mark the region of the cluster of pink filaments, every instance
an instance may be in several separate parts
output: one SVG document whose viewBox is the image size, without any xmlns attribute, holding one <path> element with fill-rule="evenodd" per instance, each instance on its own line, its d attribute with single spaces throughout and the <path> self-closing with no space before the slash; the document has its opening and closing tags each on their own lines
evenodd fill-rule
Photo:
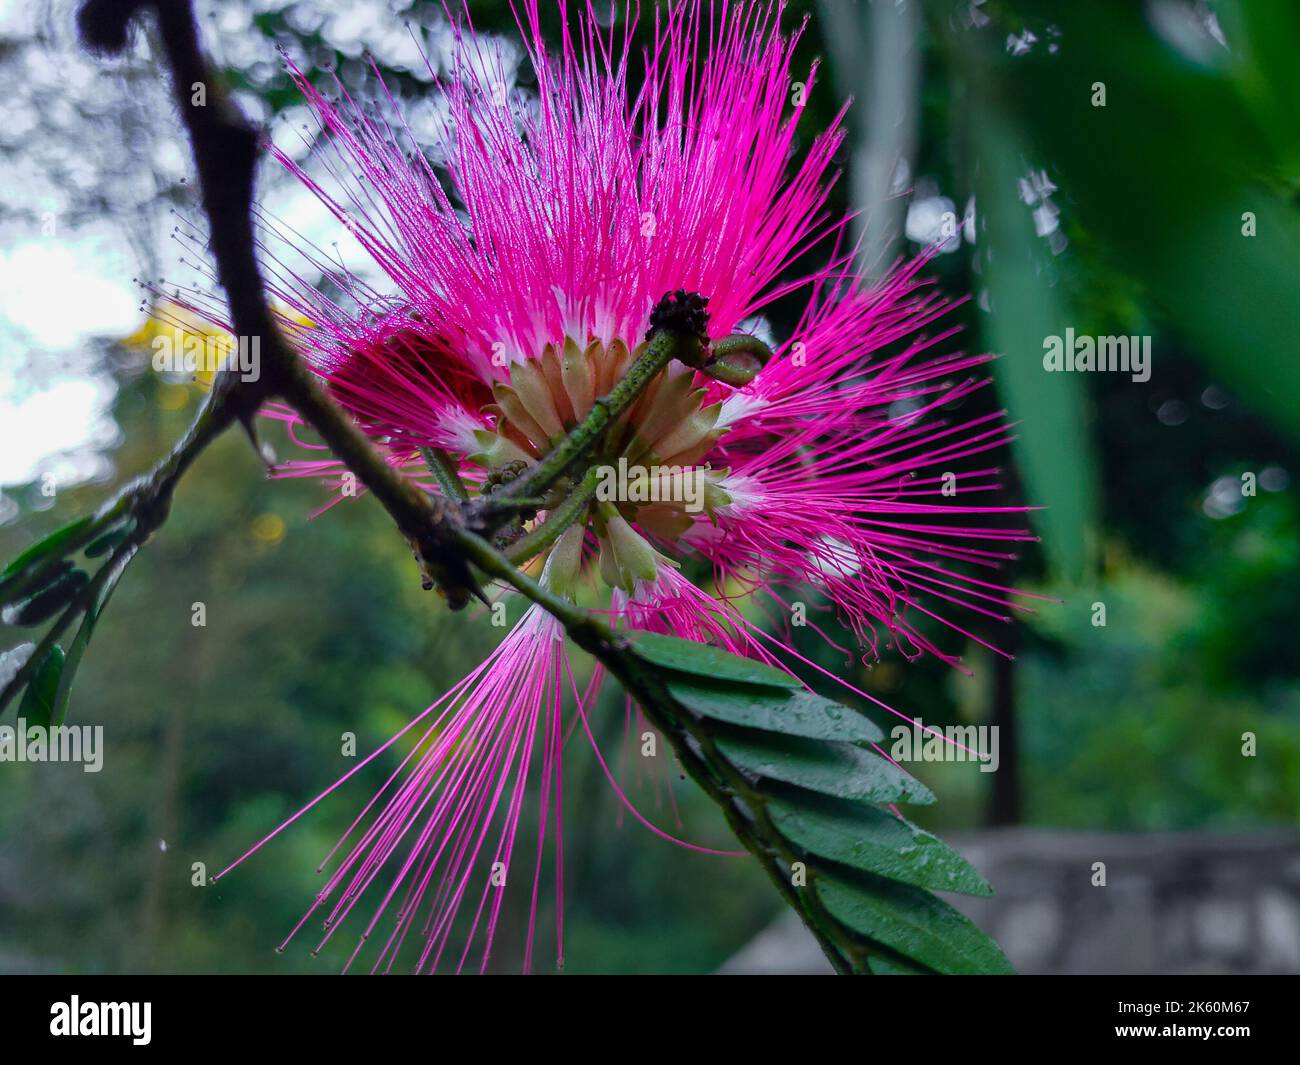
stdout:
<svg viewBox="0 0 1300 1065">
<path fill-rule="evenodd" d="M 922 335 L 950 306 L 918 278 L 916 262 L 873 284 L 855 274 L 825 208 L 842 115 L 795 153 L 803 101 L 816 73 L 793 70 L 798 31 L 782 37 L 778 10 L 765 3 L 681 0 L 657 7 L 634 90 L 629 79 L 635 18 L 626 10 L 611 22 L 559 2 L 565 28 L 556 57 L 542 43 L 540 0 L 521 0 L 520 28 L 536 94 L 514 92 L 504 49 L 462 24 L 449 64 L 433 72 L 445 120 L 437 145 L 422 151 L 394 109 L 328 101 L 299 73 L 298 81 L 321 126 L 311 162 L 276 153 L 357 238 L 387 281 L 385 292 L 300 245 L 308 269 L 270 259 L 287 330 L 339 400 L 404 472 L 436 492 L 419 449 L 442 449 L 472 493 L 487 491 L 539 462 L 627 372 L 643 351 L 653 309 L 667 291 L 708 297 L 707 341 L 765 330 L 763 311 L 780 297 L 805 301 L 799 325 L 742 384 L 673 363 L 658 373 L 601 443 L 599 462 L 636 471 L 668 466 L 699 474 L 698 507 L 681 498 L 596 497 L 527 563 L 560 595 L 590 594 L 618 625 L 669 632 L 781 664 L 799 657 L 741 614 L 732 600 L 762 592 L 770 603 L 817 600 L 873 655 L 884 641 L 908 654 L 941 653 L 923 619 L 936 619 L 975 641 L 982 637 L 946 619 L 943 606 L 1006 618 L 1016 595 L 987 576 L 1028 533 L 1000 524 L 1011 508 L 980 503 L 998 490 L 997 471 L 971 459 L 1005 445 L 1007 428 L 995 413 L 954 425 L 940 413 L 983 386 L 968 376 L 986 357 L 934 352 L 953 330 Z M 530 961 L 547 833 L 559 844 L 562 739 L 585 715 L 600 676 L 579 693 L 557 624 L 534 606 L 483 664 L 394 739 L 416 740 L 384 788 L 358 816 L 310 916 L 323 916 L 328 939 L 373 886 L 377 898 L 353 956 L 377 940 L 376 968 L 389 968 L 413 928 L 421 942 L 416 968 L 462 967 L 477 936 L 487 965 L 529 779 L 540 782 L 542 815 L 534 854 L 526 968 Z M 801 257 L 827 241 L 831 262 L 812 275 L 784 281 Z M 282 474 L 329 478 L 343 471 L 328 458 L 284 465 Z M 707 561 L 715 577 L 706 591 L 679 570 L 690 557 Z M 545 506 L 513 535 L 524 538 L 549 520 Z M 459 912 L 465 946 L 447 952 Z"/>
</svg>

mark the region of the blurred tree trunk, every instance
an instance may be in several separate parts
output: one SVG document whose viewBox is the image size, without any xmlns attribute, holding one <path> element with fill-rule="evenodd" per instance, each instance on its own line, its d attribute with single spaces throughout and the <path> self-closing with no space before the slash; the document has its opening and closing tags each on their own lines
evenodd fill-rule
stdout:
<svg viewBox="0 0 1300 1065">
<path fill-rule="evenodd" d="M 993 775 L 993 789 L 987 820 L 990 825 L 1018 824 L 1022 818 L 1022 802 L 1019 743 L 1017 725 L 1016 687 L 1017 659 L 995 656 L 993 678 L 993 726 L 999 730 L 999 768 Z M 1014 656 L 1018 653 L 1020 641 L 1019 624 L 1013 620 L 998 643 L 1007 653 Z"/>
</svg>

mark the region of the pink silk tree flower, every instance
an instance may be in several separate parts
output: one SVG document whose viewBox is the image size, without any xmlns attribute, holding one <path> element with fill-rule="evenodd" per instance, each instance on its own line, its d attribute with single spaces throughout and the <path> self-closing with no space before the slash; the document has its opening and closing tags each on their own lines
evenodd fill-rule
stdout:
<svg viewBox="0 0 1300 1065">
<path fill-rule="evenodd" d="M 1020 509 L 993 505 L 999 471 L 968 462 L 1007 443 L 1007 429 L 999 413 L 954 423 L 943 412 L 985 384 L 967 375 L 988 357 L 935 352 L 956 330 L 922 333 L 952 307 L 922 281 L 917 261 L 874 283 L 858 275 L 826 208 L 843 112 L 814 137 L 799 125 L 816 68 L 801 77 L 792 66 L 801 30 L 783 33 L 780 8 L 765 3 L 683 0 L 655 6 L 649 47 L 633 55 L 634 12 L 600 20 L 591 8 L 558 2 L 563 31 L 553 55 L 541 39 L 541 0 L 518 0 L 519 26 L 535 95 L 510 90 L 512 63 L 462 15 L 448 61 L 433 71 L 440 124 L 434 150 L 422 151 L 391 99 L 363 107 L 342 93 L 330 102 L 295 69 L 296 80 L 320 124 L 313 164 L 275 150 L 374 260 L 367 280 L 301 245 L 315 272 L 271 264 L 286 331 L 334 395 L 402 471 L 434 492 L 420 449 L 442 449 L 471 493 L 488 493 L 535 467 L 629 371 L 664 315 L 688 315 L 706 351 L 740 351 L 737 365 L 712 374 L 674 361 L 658 372 L 602 439 L 598 489 L 532 557 L 520 557 L 554 593 L 591 596 L 621 626 L 662 631 L 782 665 L 798 655 L 740 611 L 739 598 L 815 601 L 847 627 L 864 658 L 889 645 L 910 656 L 942 653 L 918 622 L 935 619 L 976 640 L 951 614 L 959 610 L 1006 619 L 1018 595 L 990 575 L 1030 533 L 1004 523 Z M 545 846 L 551 837 L 559 885 L 562 739 L 586 715 L 601 675 L 579 692 L 559 624 L 534 605 L 482 664 L 380 750 L 404 738 L 411 750 L 326 861 L 338 860 L 311 910 L 328 939 L 367 895 L 354 960 L 369 942 L 386 971 L 414 929 L 418 971 L 463 967 L 476 941 L 487 966 L 528 787 L 541 790 L 540 829 L 526 849 L 531 895 L 525 968 L 530 964 Z M 776 299 L 803 301 L 798 327 L 778 346 L 744 342 Z M 565 508 L 555 500 L 501 535 L 502 546 L 520 544 Z M 328 458 L 285 465 L 284 475 L 341 477 L 343 468 Z M 695 559 L 713 570 L 708 588 L 688 580 L 681 566 Z M 825 247 L 820 269 L 791 279 L 809 251 Z M 360 765 L 268 837 L 272 838 L 358 771 Z"/>
</svg>

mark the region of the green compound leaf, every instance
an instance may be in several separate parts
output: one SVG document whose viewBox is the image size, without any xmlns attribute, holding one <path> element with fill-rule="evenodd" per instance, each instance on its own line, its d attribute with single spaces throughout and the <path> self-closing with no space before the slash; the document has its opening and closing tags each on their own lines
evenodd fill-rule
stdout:
<svg viewBox="0 0 1300 1065">
<path fill-rule="evenodd" d="M 737 731 L 715 738 L 716 747 L 735 765 L 759 777 L 794 785 L 837 798 L 881 803 L 904 802 L 926 804 L 934 802 L 934 796 L 924 785 L 882 757 L 848 744 L 773 735 L 756 731 Z"/>
<path fill-rule="evenodd" d="M 860 873 L 851 880 L 819 874 L 813 883 L 816 894 L 831 916 L 856 932 L 938 972 L 947 974 L 1010 973 L 1014 971 L 996 943 L 959 912 L 927 891 Z"/>
<path fill-rule="evenodd" d="M 945 972 L 1010 972 L 1010 967 L 998 947 L 961 914 L 929 892 L 935 890 L 990 895 L 989 885 L 959 854 L 919 827 L 871 804 L 935 801 L 927 788 L 889 760 L 865 748 L 884 740 L 880 728 L 858 711 L 801 689 L 797 680 L 766 665 L 711 647 L 658 634 L 630 633 L 631 655 L 660 673 L 657 689 L 637 694 L 656 725 L 668 729 L 680 757 L 696 763 L 691 774 L 727 812 L 733 828 L 781 887 L 793 868 L 805 861 L 812 866 L 808 888 L 781 892 L 811 930 L 839 972 L 893 974 Z"/>
<path fill-rule="evenodd" d="M 669 690 L 674 699 L 693 713 L 712 720 L 787 735 L 844 742 L 863 746 L 883 740 L 883 733 L 871 720 L 852 709 L 807 691 L 774 691 L 769 688 L 712 685 L 694 682 L 669 682 Z"/>
<path fill-rule="evenodd" d="M 859 803 L 815 800 L 797 805 L 786 799 L 770 799 L 767 804 L 768 813 L 780 833 L 809 853 L 893 880 L 931 889 L 983 896 L 993 894 L 986 880 L 959 854 L 930 833 L 888 811 Z"/>
<path fill-rule="evenodd" d="M 714 680 L 800 689 L 801 685 L 797 679 L 771 666 L 727 652 L 717 647 L 656 633 L 638 632 L 629 635 L 631 645 L 636 654 L 646 661 L 663 668 Z"/>
</svg>

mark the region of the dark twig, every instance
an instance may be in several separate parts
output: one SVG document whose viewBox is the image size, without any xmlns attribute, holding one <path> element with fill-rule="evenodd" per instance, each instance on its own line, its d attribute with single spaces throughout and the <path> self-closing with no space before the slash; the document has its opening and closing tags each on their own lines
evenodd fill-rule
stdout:
<svg viewBox="0 0 1300 1065">
<path fill-rule="evenodd" d="M 267 399 L 280 396 L 307 421 L 388 512 L 413 549 L 429 586 L 440 587 L 453 607 L 463 606 L 472 594 L 483 598 L 462 559 L 447 551 L 447 528 L 457 516 L 404 479 L 379 453 L 355 423 L 329 399 L 317 378 L 283 337 L 266 305 L 252 222 L 253 186 L 260 136 L 225 93 L 203 53 L 189 0 L 154 0 L 149 5 L 92 3 L 83 8 L 82 25 L 94 23 L 100 48 L 105 40 L 126 40 L 126 28 L 109 25 L 112 16 L 126 21 L 138 6 L 155 9 L 177 105 L 190 136 L 218 279 L 226 292 L 235 335 L 256 343 L 262 363 L 257 381 L 244 380 L 231 368 L 219 373 L 205 411 L 220 432 L 238 418 L 254 440 L 253 417 Z M 149 499 L 139 500 L 142 508 L 152 505 Z"/>
</svg>

